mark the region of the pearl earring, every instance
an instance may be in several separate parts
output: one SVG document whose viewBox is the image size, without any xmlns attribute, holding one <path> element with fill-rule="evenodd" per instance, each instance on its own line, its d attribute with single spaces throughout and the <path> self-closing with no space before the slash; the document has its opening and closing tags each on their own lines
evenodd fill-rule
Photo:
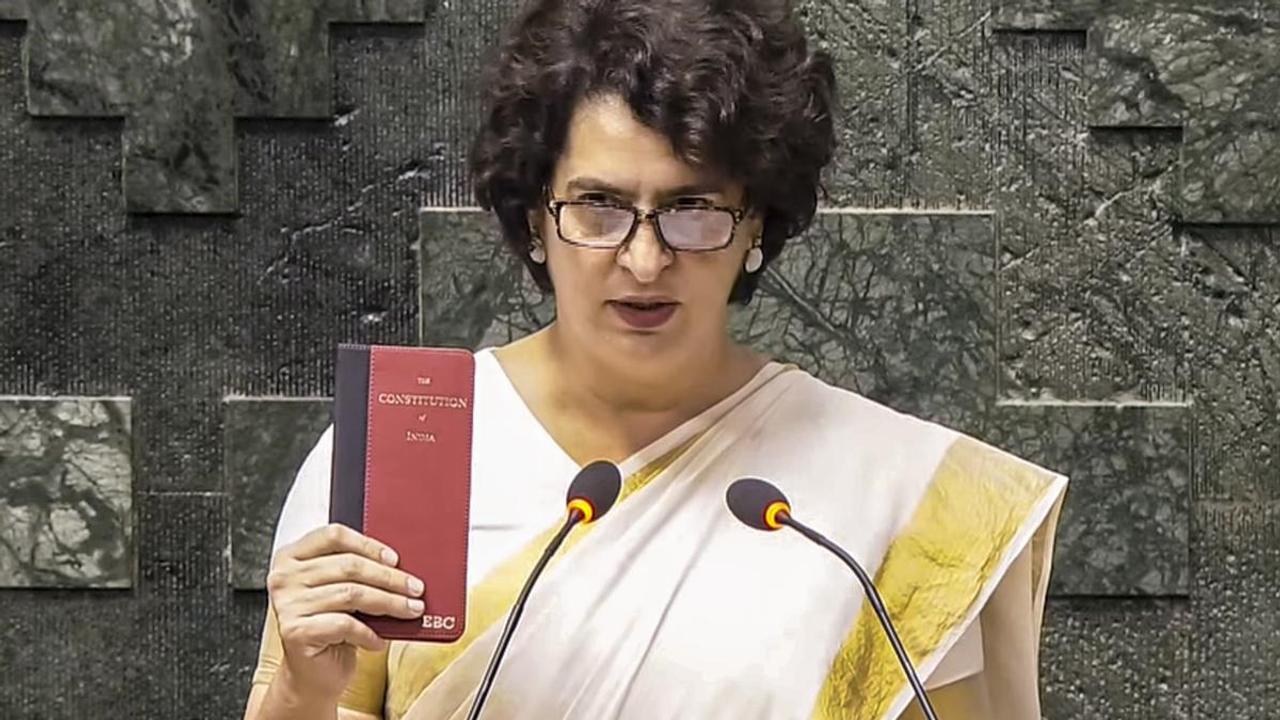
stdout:
<svg viewBox="0 0 1280 720">
<path fill-rule="evenodd" d="M 758 272 L 763 265 L 764 261 L 763 251 L 759 245 L 753 245 L 746 256 L 744 265 L 747 273 L 752 274 Z"/>
<path fill-rule="evenodd" d="M 536 226 L 530 224 L 530 234 L 532 241 L 532 247 L 529 253 L 530 259 L 535 263 L 540 265 L 545 264 L 547 259 L 545 247 L 541 235 Z"/>
</svg>

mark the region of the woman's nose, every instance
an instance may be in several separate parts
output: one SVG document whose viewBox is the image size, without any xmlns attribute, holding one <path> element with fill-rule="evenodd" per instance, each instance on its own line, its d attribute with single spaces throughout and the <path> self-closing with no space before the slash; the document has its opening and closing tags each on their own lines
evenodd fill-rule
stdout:
<svg viewBox="0 0 1280 720">
<path fill-rule="evenodd" d="M 674 261 L 674 256 L 657 235 L 652 221 L 647 221 L 640 224 L 630 242 L 619 251 L 618 263 L 630 271 L 639 282 L 651 282 L 657 279 L 661 272 Z"/>
</svg>

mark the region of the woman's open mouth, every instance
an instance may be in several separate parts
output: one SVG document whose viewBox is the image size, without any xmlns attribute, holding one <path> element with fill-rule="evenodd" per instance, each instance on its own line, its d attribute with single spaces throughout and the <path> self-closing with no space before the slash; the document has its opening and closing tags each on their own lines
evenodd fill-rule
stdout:
<svg viewBox="0 0 1280 720">
<path fill-rule="evenodd" d="M 643 330 L 652 330 L 660 327 L 670 320 L 678 308 L 678 303 L 665 301 L 623 300 L 625 301 L 611 301 L 609 304 L 624 323 L 633 328 Z"/>
</svg>

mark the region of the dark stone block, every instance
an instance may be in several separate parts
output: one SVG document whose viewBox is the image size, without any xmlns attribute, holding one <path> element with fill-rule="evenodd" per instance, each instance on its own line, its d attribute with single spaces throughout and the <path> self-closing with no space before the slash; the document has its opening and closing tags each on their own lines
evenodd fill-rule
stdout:
<svg viewBox="0 0 1280 720">
<path fill-rule="evenodd" d="M 0 21 L 16 21 L 25 20 L 27 16 L 27 0 L 0 0 Z"/>
<path fill-rule="evenodd" d="M 236 673 L 229 662 L 231 625 L 228 583 L 228 499 L 223 493 L 143 493 L 139 502 L 140 584 L 133 625 L 129 663 L 152 675 L 139 684 L 141 697 L 131 703 L 140 717 L 234 717 L 241 713 L 245 696 L 232 696 L 227 690 Z"/>
<path fill-rule="evenodd" d="M 228 683 L 228 693 L 234 698 L 246 698 L 251 687 L 252 674 L 256 667 L 267 610 L 267 593 L 258 591 L 242 591 L 233 593 L 231 605 L 231 622 L 229 646 L 231 676 Z"/>
<path fill-rule="evenodd" d="M 0 348 L 0 392 L 24 395 L 133 395 L 115 372 L 120 360 L 111 348 L 124 307 L 107 299 L 110 290 L 86 268 L 119 274 L 128 264 L 129 253 L 112 241 L 125 225 L 119 205 L 120 126 L 116 121 L 33 120 L 26 111 L 20 26 L 0 23 L 0 167 L 12 170 L 0 174 Z"/>
<path fill-rule="evenodd" d="M 1059 0 L 1005 0 L 995 6 L 992 18 L 992 24 L 996 30 L 1025 32 L 1030 31 L 1050 32 L 1070 29 L 1083 31 L 1089 28 L 1091 22 L 1099 13 L 1102 8 L 1101 3 L 1088 0 L 1070 0 L 1066 2 Z"/>
<path fill-rule="evenodd" d="M 25 659 L 21 665 L 32 684 L 27 693 L 29 714 L 5 717 L 54 718 L 77 718 L 93 712 L 95 708 L 111 708 L 110 712 L 139 718 L 180 717 L 212 720 L 241 717 L 246 696 L 230 693 L 235 670 L 230 666 L 226 630 L 229 620 L 220 598 L 212 602 L 193 597 L 160 601 L 134 601 L 127 606 L 104 614 L 101 608 L 77 608 L 74 603 L 63 603 L 61 607 L 74 616 L 93 615 L 92 625 L 50 627 L 53 622 L 30 628 L 50 645 L 36 645 L 47 651 Z M 76 668 L 77 681 L 70 682 L 47 670 L 51 657 L 86 658 L 86 648 L 93 648 L 92 661 Z"/>
<path fill-rule="evenodd" d="M 64 0 L 53 0 L 35 5 L 28 32 L 29 108 L 34 115 L 69 117 L 127 117 L 124 140 L 126 205 L 131 212 L 194 214 L 235 212 L 238 206 L 234 121 L 236 117 L 329 117 L 332 99 L 328 30 L 330 22 L 420 22 L 424 15 L 423 3 L 406 1 L 333 3 L 320 10 L 305 2 L 260 4 L 162 0 L 142 9 L 126 3 L 94 3 L 84 7 Z"/>
<path fill-rule="evenodd" d="M 129 587 L 133 582 L 131 410 L 128 399 L 60 398 L 0 398 L 0 518 L 0 587 L 56 587 L 111 588 Z"/>
<path fill-rule="evenodd" d="M 1280 499 L 1280 412 L 1276 406 L 1280 393 L 1280 267 L 1280 231 L 1273 227 L 1192 227 L 1179 235 L 1183 264 L 1176 306 L 1183 315 L 1189 340 L 1189 364 L 1194 370 L 1199 443 L 1198 498 L 1243 501 Z"/>
<path fill-rule="evenodd" d="M 483 119 L 482 70 L 491 65 L 500 33 L 513 18 L 520 4 L 511 0 L 469 0 L 465 2 L 450 2 L 427 21 L 424 57 L 414 78 L 426 91 L 426 100 L 421 106 L 405 108 L 407 112 L 422 113 L 422 120 L 416 127 L 429 144 L 429 151 L 419 158 L 414 169 L 431 181 L 424 202 L 425 206 L 455 208 L 475 205 L 467 159 L 470 147 Z"/>
<path fill-rule="evenodd" d="M 905 178 L 905 204 L 914 207 L 990 210 L 998 163 L 993 161 L 992 141 L 996 133 L 1007 127 L 1002 111 L 1010 99 L 1027 106 L 1041 100 L 1034 96 L 1012 98 L 1002 95 L 1000 66 L 1004 59 L 990 34 L 988 20 L 991 4 L 957 0 L 933 0 L 905 5 L 895 2 L 881 3 L 900 32 L 894 43 L 878 54 L 901 63 L 902 133 L 901 151 Z M 861 73 L 856 67 L 845 83 L 858 85 Z M 857 154 L 847 157 L 849 163 L 860 162 Z M 855 124 L 854 133 L 862 134 Z"/>
<path fill-rule="evenodd" d="M 434 8 L 436 4 L 427 0 L 338 0 L 327 5 L 331 22 L 352 23 L 420 23 L 425 19 L 428 7 Z"/>
<path fill-rule="evenodd" d="M 0 390 L 23 394 L 125 394 L 135 397 L 135 430 L 141 438 L 136 464 L 139 489 L 204 491 L 222 487 L 221 400 L 228 394 L 326 397 L 331 394 L 334 347 L 341 341 L 412 344 L 417 338 L 417 210 L 428 179 L 406 170 L 401 158 L 426 157 L 428 144 L 420 132 L 426 117 L 404 117 L 395 102 L 418 85 L 414 67 L 387 63 L 386 57 L 421 57 L 421 40 L 343 31 L 335 45 L 340 99 L 357 111 L 339 126 L 249 124 L 241 132 L 242 166 L 248 171 L 243 218 L 135 217 L 127 223 L 116 203 L 110 172 L 120 145 L 110 145 L 112 133 L 74 121 L 32 121 L 21 107 L 19 37 L 0 37 L 0 105 L 0 162 L 33 169 L 29 177 L 0 177 L 0 204 L 14 212 L 0 213 L 0 243 L 15 250 L 0 253 L 0 270 L 9 281 L 0 284 Z M 66 187 L 83 187 L 83 201 L 66 203 Z"/>
<path fill-rule="evenodd" d="M 228 212 L 234 208 L 236 196 L 231 88 L 226 71 L 225 41 L 220 39 L 209 1 L 183 3 L 166 0 L 144 8 L 122 3 L 96 3 L 86 6 L 58 0 L 36 3 L 31 12 L 27 38 L 29 110 L 33 115 L 68 117 L 127 117 L 124 140 L 126 205 L 134 212 Z"/>
<path fill-rule="evenodd" d="M 1181 245 L 1174 239 L 1169 212 L 1169 186 L 1176 172 L 1177 135 L 1106 131 L 1089 136 L 1082 165 L 1053 156 L 1041 158 L 1046 175 L 1058 173 L 1063 184 L 1027 186 L 1014 172 L 1005 184 L 1017 190 L 1002 200 L 1000 295 L 1001 311 L 1001 397 L 1032 400 L 1140 403 L 1189 401 L 1191 380 L 1183 318 L 1174 302 L 1180 287 Z"/>
<path fill-rule="evenodd" d="M 1195 0 L 1135 0 L 1124 3 L 1099 3 L 1095 0 L 1047 3 L 1043 0 L 1018 0 L 1003 4 L 996 20 L 1003 28 L 1088 28 L 1091 60 L 1087 72 L 1090 88 L 1088 122 L 1095 126 L 1186 127 L 1181 166 L 1183 177 L 1178 197 L 1181 216 L 1195 222 L 1274 222 L 1280 220 L 1280 122 L 1272 110 L 1280 85 L 1280 15 L 1272 3 L 1215 6 Z"/>
<path fill-rule="evenodd" d="M 1197 669 L 1192 695 L 1192 717 L 1227 717 L 1251 720 L 1276 717 L 1280 710 L 1280 630 L 1280 504 L 1273 501 L 1268 503 L 1203 503 L 1196 506 L 1194 531 L 1197 539 L 1192 607 L 1196 631 L 1191 640 L 1191 665 Z"/>
<path fill-rule="evenodd" d="M 1001 219 L 1000 324 L 1001 398 L 1046 401 L 1195 404 L 1197 496 L 1221 499 L 1275 498 L 1277 489 L 1275 448 L 1280 446 L 1280 426 L 1270 400 L 1278 395 L 1275 349 L 1280 333 L 1274 310 L 1280 296 L 1272 227 L 1184 225 L 1175 232 L 1180 176 L 1185 172 L 1183 134 L 1176 130 L 1106 129 L 1091 132 L 1078 155 L 1043 150 L 1073 146 L 1070 140 L 1055 140 L 1053 134 L 1072 136 L 1072 114 L 1043 111 L 1044 126 L 1055 130 L 1027 145 L 1041 149 L 1033 167 L 1009 168 L 997 208 Z M 1036 83 L 1057 87 L 1063 83 L 1032 73 L 1027 88 L 1015 87 L 1015 94 L 1040 93 Z M 1052 42 L 1058 35 L 1008 36 L 1009 45 Z"/>
<path fill-rule="evenodd" d="M 224 478 L 231 508 L 231 582 L 236 589 L 261 589 L 265 586 L 275 528 L 286 496 L 303 461 L 331 420 L 331 402 L 323 399 L 303 400 L 257 398 L 231 398 L 224 403 Z"/>
<path fill-rule="evenodd" d="M 838 158 L 824 178 L 831 194 L 830 203 L 838 206 L 897 207 L 907 202 L 906 155 L 910 152 L 909 133 L 913 130 L 906 105 L 912 55 L 902 46 L 906 31 L 905 14 L 888 2 L 867 3 L 855 7 L 841 3 L 807 0 L 796 6 L 816 46 L 832 54 L 835 65 L 840 103 L 836 117 L 840 148 Z"/>
<path fill-rule="evenodd" d="M 998 442 L 1012 453 L 1072 477 L 1059 528 L 1050 592 L 1055 595 L 1186 595 L 1189 589 L 1189 506 L 1195 450 L 1190 409 L 1177 407 L 1100 407 L 1028 405 L 1000 408 L 1001 430 Z"/>
<path fill-rule="evenodd" d="M 421 214 L 420 272 L 421 312 L 421 345 L 479 348 L 504 344 L 530 333 L 548 324 L 554 318 L 554 301 L 535 287 L 527 272 L 502 242 L 498 223 L 490 214 L 471 210 L 426 209 Z"/>
<path fill-rule="evenodd" d="M 114 591 L 92 593 L 43 590 L 7 590 L 0 605 L 0 632 L 4 632 L 4 642 L 0 644 L 0 663 L 4 667 L 6 679 L 0 683 L 0 717 L 27 720 L 82 717 L 103 708 L 124 709 L 120 714 L 132 717 L 156 717 L 142 712 L 162 690 L 162 678 L 177 661 L 177 657 L 152 665 L 144 654 L 146 643 L 154 637 L 142 620 L 155 606 L 143 606 L 131 593 Z"/>
<path fill-rule="evenodd" d="M 1051 52 L 1030 57 L 1010 54 L 989 27 L 989 4 L 955 0 L 902 4 L 882 0 L 854 5 L 814 0 L 799 4 L 799 12 L 815 43 L 835 59 L 840 105 L 836 116 L 840 149 L 827 178 L 830 205 L 872 209 L 908 208 L 989 210 L 998 189 L 997 178 L 1010 160 L 992 153 L 992 146 L 1008 136 L 1028 137 L 1029 127 L 1018 123 L 1018 117 L 1056 108 L 1047 96 L 1019 93 L 1005 78 L 1010 66 L 1025 63 L 1048 76 L 1060 59 L 1079 60 L 1084 38 L 1077 32 L 1048 42 Z M 1059 74 L 1059 87 L 1070 91 L 1070 76 Z M 1055 135 L 1053 145 L 1037 145 L 1044 152 L 1062 144 Z"/>
<path fill-rule="evenodd" d="M 220 425 L 217 400 L 194 394 L 204 390 L 194 377 L 182 377 L 179 367 L 172 367 L 165 371 L 151 369 L 153 379 L 138 391 L 136 401 L 138 409 L 135 427 L 139 437 L 153 439 L 138 450 L 137 462 L 140 490 L 203 492 L 219 489 Z"/>
<path fill-rule="evenodd" d="M 323 4 L 294 0 L 268 3 L 229 3 L 224 10 L 229 31 L 229 45 L 237 117 L 267 118 L 272 117 L 329 119 L 333 114 L 333 79 L 330 52 L 330 23 L 420 23 L 424 18 L 424 0 L 373 0 L 345 0 Z"/>
<path fill-rule="evenodd" d="M 240 669 L 232 665 L 229 627 L 232 623 L 226 599 L 212 591 L 200 591 L 210 600 L 198 601 L 190 597 L 139 603 L 135 609 L 134 627 L 124 651 L 131 655 L 127 661 L 141 677 L 129 686 L 132 690 L 127 705 L 131 716 L 151 718 L 174 717 L 216 720 L 242 718 L 247 695 L 239 692 L 235 684 Z M 80 707 L 96 707 L 99 703 L 87 697 Z"/>
<path fill-rule="evenodd" d="M 832 54 L 838 81 L 838 155 L 826 178 L 829 205 L 873 209 L 903 208 L 991 210 L 1004 189 L 1001 180 L 1011 172 L 1022 172 L 1025 181 L 1053 174 L 1023 155 L 1042 153 L 1070 154 L 1069 137 L 1083 135 L 1083 110 L 1086 94 L 1073 67 L 1083 65 L 1084 33 L 1068 32 L 1040 38 L 1014 38 L 990 32 L 991 4 L 952 0 L 906 4 L 884 1 L 854 4 L 813 0 L 799 3 L 798 10 L 816 46 Z M 1065 135 L 1036 121 L 1069 126 Z M 1078 119 L 1071 110 L 1077 101 L 1082 111 Z"/>
<path fill-rule="evenodd" d="M 1041 658 L 1042 716 L 1047 720 L 1078 720 L 1083 718 L 1115 720 L 1186 720 L 1192 717 L 1228 717 L 1227 713 L 1191 714 L 1189 684 L 1193 669 L 1188 666 L 1189 640 L 1198 632 L 1186 602 L 1174 600 L 1129 600 L 1075 599 L 1052 601 L 1047 607 Z"/>
<path fill-rule="evenodd" d="M 226 588 L 227 566 L 227 497 L 221 493 L 142 493 L 139 502 L 140 595 L 151 597 L 182 597 L 198 594 L 218 595 Z"/>
<path fill-rule="evenodd" d="M 241 714 L 245 697 L 229 692 L 237 670 L 230 662 L 230 628 L 225 563 L 226 522 L 225 500 L 221 495 L 144 493 L 137 496 L 140 569 L 138 588 L 134 592 L 6 591 L 0 604 L 0 625 L 5 639 L 0 648 L 7 681 L 0 683 L 0 718 L 76 718 L 94 714 L 132 717 L 230 718 Z"/>
</svg>

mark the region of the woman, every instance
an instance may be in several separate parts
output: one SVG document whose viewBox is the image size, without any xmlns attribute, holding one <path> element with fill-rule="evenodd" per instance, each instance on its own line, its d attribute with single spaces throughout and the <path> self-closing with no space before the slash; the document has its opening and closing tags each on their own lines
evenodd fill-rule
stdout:
<svg viewBox="0 0 1280 720">
<path fill-rule="evenodd" d="M 735 344 L 727 333 L 729 304 L 750 301 L 760 273 L 814 217 L 820 172 L 833 156 L 833 75 L 828 57 L 811 51 L 784 2 L 765 0 L 533 0 L 514 26 L 494 71 L 488 113 L 472 154 L 478 197 L 501 221 L 505 239 L 556 301 L 556 322 L 528 339 L 477 354 L 468 632 L 453 645 L 384 643 L 347 611 L 413 617 L 423 612 L 421 584 L 396 569 L 394 549 L 340 527 L 326 527 L 331 439 L 327 432 L 301 468 L 280 520 L 269 587 L 271 606 L 247 718 L 464 718 L 510 604 L 563 510 L 564 489 L 579 467 L 601 457 L 618 462 L 628 480 L 618 505 L 598 524 L 577 530 L 538 585 L 486 706 L 485 718 L 892 718 L 917 716 L 907 685 L 882 633 L 842 566 L 793 534 L 770 535 L 747 529 L 725 511 L 724 490 L 738 476 L 767 477 L 783 487 L 804 517 L 862 560 L 877 581 L 943 718 L 1038 719 L 1036 656 L 1053 532 L 1066 480 L 939 426 L 904 416 Z"/>
</svg>

